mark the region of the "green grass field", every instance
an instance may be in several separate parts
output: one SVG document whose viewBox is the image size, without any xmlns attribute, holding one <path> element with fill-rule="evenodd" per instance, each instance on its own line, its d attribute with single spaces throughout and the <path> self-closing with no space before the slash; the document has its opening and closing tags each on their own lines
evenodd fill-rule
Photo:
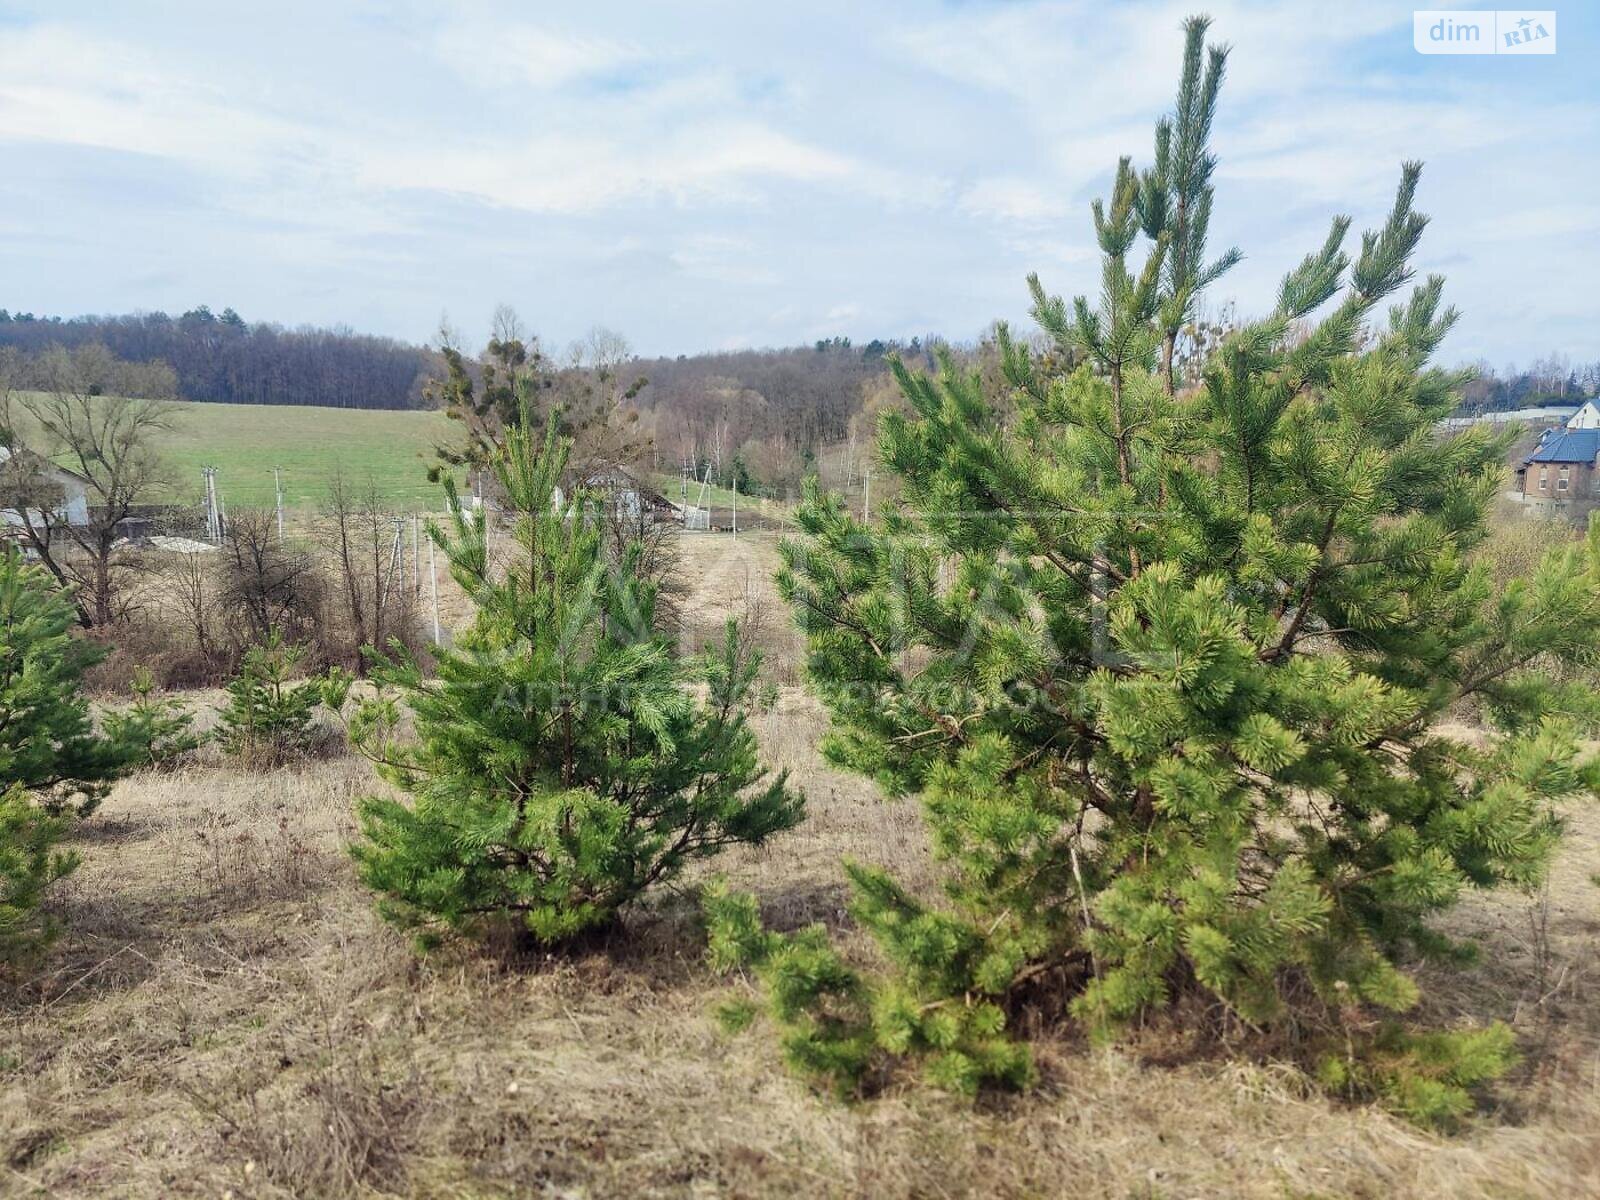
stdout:
<svg viewBox="0 0 1600 1200">
<path fill-rule="evenodd" d="M 425 510 L 442 508 L 442 491 L 425 476 L 436 448 L 451 432 L 448 420 L 439 412 L 356 410 L 301 406 L 264 406 L 176 401 L 172 430 L 160 438 L 157 446 L 169 464 L 173 483 L 170 493 L 157 500 L 184 501 L 200 496 L 202 466 L 218 467 L 218 484 L 228 508 L 271 507 L 274 500 L 273 467 L 281 468 L 287 507 L 313 509 L 326 499 L 329 480 L 341 469 L 352 487 L 363 492 L 370 478 L 388 503 Z"/>
<path fill-rule="evenodd" d="M 185 402 L 177 404 L 174 428 L 161 444 L 178 482 L 178 498 L 200 493 L 202 465 L 217 466 L 219 487 L 230 508 L 273 505 L 273 467 L 281 468 L 286 505 L 297 508 L 315 507 L 326 498 L 329 480 L 340 470 L 353 487 L 364 491 L 370 478 L 386 501 L 424 508 L 441 507 L 439 486 L 427 482 L 426 471 L 435 458 L 433 449 L 450 433 L 447 420 L 438 412 L 355 410 L 298 406 L 264 406 Z"/>
<path fill-rule="evenodd" d="M 196 499 L 202 491 L 201 467 L 218 467 L 218 485 L 228 508 L 271 507 L 274 501 L 273 468 L 281 468 L 287 508 L 313 510 L 327 499 L 329 480 L 341 469 L 351 487 L 363 493 L 370 478 L 385 502 L 414 510 L 441 510 L 443 490 L 427 481 L 427 468 L 436 461 L 435 448 L 454 433 L 446 416 L 436 411 L 355 410 L 304 406 L 266 406 L 180 401 L 173 404 L 173 429 L 159 439 L 158 448 L 168 462 L 173 482 L 169 494 L 154 499 L 176 502 Z M 740 496 L 737 502 L 741 515 L 760 515 L 782 522 L 789 520 L 789 505 Z M 674 502 L 681 498 L 681 480 L 675 475 L 657 474 L 649 481 Z M 708 487 L 705 501 L 717 510 L 729 509 L 734 497 L 726 488 Z M 698 500 L 701 490 L 697 482 L 688 489 L 691 504 Z"/>
</svg>

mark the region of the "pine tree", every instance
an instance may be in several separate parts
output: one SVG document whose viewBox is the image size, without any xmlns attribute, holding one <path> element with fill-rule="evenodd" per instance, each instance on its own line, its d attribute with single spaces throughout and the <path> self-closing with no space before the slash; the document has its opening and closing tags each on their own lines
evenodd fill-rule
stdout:
<svg viewBox="0 0 1600 1200">
<path fill-rule="evenodd" d="M 442 334 L 441 352 L 446 376 L 434 385 L 432 397 L 450 420 L 461 423 L 463 434 L 461 444 L 437 448 L 440 464 L 430 469 L 430 478 L 436 482 L 446 477 L 449 468 L 464 466 L 476 472 L 490 467 L 507 430 L 520 422 L 527 393 L 548 391 L 554 384 L 553 369 L 537 338 L 528 333 L 512 309 L 502 305 L 495 311 L 493 331 L 483 356 L 476 360 L 467 358 L 450 334 Z"/>
<path fill-rule="evenodd" d="M 502 571 L 490 569 L 483 510 L 467 511 L 447 479 L 449 527 L 429 529 L 456 580 L 476 606 L 476 618 L 454 647 L 437 652 L 437 678 L 425 678 L 416 663 L 403 657 L 382 662 L 372 677 L 388 692 L 354 705 L 351 741 L 377 761 L 380 774 L 412 799 L 369 798 L 359 806 L 364 840 L 353 849 L 363 879 L 381 894 L 380 911 L 428 944 L 449 933 L 479 936 L 510 929 L 519 940 L 550 944 L 607 924 L 639 894 L 730 844 L 758 844 L 799 821 L 803 803 L 782 774 L 767 779 L 744 714 L 760 665 L 730 623 L 722 648 L 698 665 L 681 659 L 653 627 L 654 586 L 633 569 L 632 554 L 614 567 L 603 552 L 596 498 L 581 491 L 563 499 L 558 486 L 569 448 L 551 420 L 542 437 L 525 414 L 506 433 L 493 467 L 515 521 L 513 561 Z M 395 739 L 401 698 L 415 718 L 416 742 L 404 746 Z M 706 688 L 703 702 L 690 691 L 697 682 Z"/>
<path fill-rule="evenodd" d="M 315 715 L 323 700 L 324 678 L 312 677 L 295 681 L 296 672 L 305 652 L 302 646 L 286 643 L 275 630 L 264 644 L 248 649 L 234 679 L 227 686 L 229 701 L 219 712 L 217 739 L 230 756 L 253 768 L 271 768 L 306 754 L 316 741 Z"/>
<path fill-rule="evenodd" d="M 132 688 L 134 699 L 126 708 L 107 712 L 102 720 L 108 738 L 129 747 L 131 767 L 162 767 L 172 765 L 200 746 L 206 739 L 192 730 L 193 716 L 179 701 L 169 696 L 158 696 L 152 672 L 142 665 L 134 673 Z"/>
<path fill-rule="evenodd" d="M 41 946 L 54 933 L 54 925 L 38 908 L 47 888 L 76 867 L 76 857 L 59 849 L 75 817 L 89 814 L 133 757 L 134 749 L 118 736 L 97 736 L 83 689 L 83 673 L 106 653 L 71 634 L 77 620 L 75 606 L 42 569 L 26 564 L 15 547 L 0 549 L 0 963 L 10 962 Z"/>
<path fill-rule="evenodd" d="M 1203 262 L 1211 200 L 1208 131 L 1225 60 L 1191 21 L 1176 113 L 1158 127 L 1154 169 L 1118 163 L 1110 201 L 1092 206 L 1103 271 L 1098 300 L 1062 301 L 1032 277 L 1033 314 L 1053 348 L 1038 358 L 1001 330 L 1008 396 L 996 398 L 946 360 L 936 379 L 895 368 L 913 415 L 885 415 L 878 451 L 902 484 L 900 507 L 869 527 L 812 485 L 779 580 L 808 638 L 808 673 L 834 717 L 826 751 L 835 762 L 921 798 L 936 850 L 949 868 L 943 905 L 912 895 L 879 869 L 851 864 L 852 910 L 890 960 L 881 974 L 849 975 L 817 931 L 790 940 L 762 934 L 737 896 L 712 899 L 712 936 L 723 961 L 750 961 L 769 982 L 791 1058 L 849 1089 L 903 1055 L 962 1090 L 1028 1078 L 1004 1026 L 1025 1005 L 1069 1013 L 1102 1036 L 1197 992 L 1248 1023 L 1326 1030 L 1328 1050 L 1307 1049 L 1328 1085 L 1381 1099 L 1421 1120 L 1448 1120 L 1469 1106 L 1467 1089 L 1506 1068 L 1504 1031 L 1391 1031 L 1363 1041 L 1360 1022 L 1413 1008 L 1419 989 L 1405 966 L 1421 957 L 1466 957 L 1431 921 L 1469 889 L 1536 883 L 1559 836 L 1559 805 L 1595 794 L 1600 772 L 1575 739 L 1595 697 L 1540 670 L 1539 663 L 1593 664 L 1600 655 L 1600 526 L 1501 591 L 1475 556 L 1507 444 L 1481 427 L 1440 435 L 1466 376 L 1426 365 L 1457 317 L 1433 276 L 1401 296 L 1426 219 L 1412 207 L 1421 167 L 1407 163 L 1389 217 L 1346 253 L 1347 217 L 1283 279 L 1273 312 L 1235 332 L 1203 365 L 1198 386 L 1179 390 L 1171 366 L 1197 293 L 1238 257 Z M 1440 719 L 1467 697 L 1483 702 L 1497 727 L 1486 747 L 1444 733 Z"/>
<path fill-rule="evenodd" d="M 49 886 L 76 869 L 78 857 L 59 848 L 70 824 L 65 814 L 51 814 L 38 807 L 21 786 L 13 786 L 0 795 L 0 968 L 24 960 L 49 942 L 57 931 L 57 923 L 41 911 L 40 905 Z"/>
<path fill-rule="evenodd" d="M 0 785 L 20 787 L 53 814 L 69 810 L 82 817 L 92 811 L 127 765 L 131 750 L 118 739 L 96 734 L 83 684 L 84 672 L 105 657 L 106 650 L 72 634 L 78 617 L 72 601 L 44 570 L 26 563 L 15 546 L 0 548 Z"/>
</svg>

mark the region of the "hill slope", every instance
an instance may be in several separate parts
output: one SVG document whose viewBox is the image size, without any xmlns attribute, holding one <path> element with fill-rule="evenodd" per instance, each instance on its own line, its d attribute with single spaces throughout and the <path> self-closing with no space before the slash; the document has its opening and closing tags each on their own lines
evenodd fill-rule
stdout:
<svg viewBox="0 0 1600 1200">
<path fill-rule="evenodd" d="M 273 467 L 282 468 L 286 503 L 293 507 L 315 506 L 325 498 L 330 478 L 341 469 L 353 487 L 364 489 L 370 477 L 386 500 L 436 507 L 440 492 L 425 476 L 436 447 L 450 433 L 447 418 L 436 412 L 179 402 L 174 431 L 164 440 L 163 451 L 173 465 L 181 497 L 199 493 L 201 466 L 217 466 L 220 491 L 229 506 L 270 506 L 273 501 Z"/>
<path fill-rule="evenodd" d="M 201 494 L 201 467 L 217 466 L 219 488 L 228 507 L 271 507 L 274 501 L 274 468 L 281 468 L 286 504 L 292 508 L 314 508 L 326 498 L 330 479 L 341 469 L 351 487 L 364 492 L 370 478 L 387 503 L 440 508 L 440 489 L 427 481 L 427 469 L 435 460 L 434 448 L 451 435 L 450 423 L 440 411 L 365 410 L 293 405 L 254 405 L 175 401 L 173 427 L 156 445 L 171 467 L 172 485 L 167 495 L 155 498 L 175 502 L 195 500 Z M 20 431 L 29 438 L 26 420 Z"/>
</svg>

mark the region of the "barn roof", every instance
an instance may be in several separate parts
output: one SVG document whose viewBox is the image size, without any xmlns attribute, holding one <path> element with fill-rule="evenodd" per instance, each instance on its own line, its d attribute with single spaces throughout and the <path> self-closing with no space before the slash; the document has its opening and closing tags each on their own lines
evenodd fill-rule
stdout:
<svg viewBox="0 0 1600 1200">
<path fill-rule="evenodd" d="M 1600 454 L 1600 429 L 1566 429 L 1551 433 L 1525 462 L 1530 463 L 1593 463 Z"/>
</svg>

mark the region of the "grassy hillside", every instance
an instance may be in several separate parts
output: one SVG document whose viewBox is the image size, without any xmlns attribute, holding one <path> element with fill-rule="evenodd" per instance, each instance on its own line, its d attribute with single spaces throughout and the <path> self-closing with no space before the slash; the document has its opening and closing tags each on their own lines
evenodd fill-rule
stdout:
<svg viewBox="0 0 1600 1200">
<path fill-rule="evenodd" d="M 687 502 L 691 507 L 702 502 L 712 510 L 714 521 L 720 526 L 730 525 L 733 511 L 736 506 L 741 529 L 773 523 L 784 525 L 792 523 L 792 504 L 784 501 L 742 494 L 736 497 L 729 488 L 706 486 L 703 490 L 699 483 L 689 483 L 687 490 Z M 646 482 L 675 504 L 684 502 L 683 479 L 679 476 L 658 472 L 647 478 Z"/>
<path fill-rule="evenodd" d="M 329 478 L 340 468 L 355 487 L 364 488 L 369 477 L 376 481 L 380 494 L 391 502 L 438 508 L 439 488 L 426 480 L 427 467 L 434 461 L 434 447 L 452 433 L 447 419 L 439 412 L 338 409 L 306 406 L 265 406 L 181 401 L 175 404 L 174 428 L 159 444 L 171 466 L 174 483 L 170 500 L 192 499 L 200 494 L 202 465 L 219 468 L 218 484 L 229 508 L 273 505 L 273 467 L 281 468 L 287 505 L 298 508 L 314 507 L 326 497 Z"/>
<path fill-rule="evenodd" d="M 355 488 L 364 489 L 369 478 L 376 481 L 380 495 L 398 506 L 432 510 L 442 506 L 440 489 L 427 481 L 427 468 L 436 461 L 435 447 L 456 433 L 442 412 L 432 411 L 361 410 L 304 406 L 248 405 L 181 401 L 174 404 L 174 428 L 160 440 L 160 448 L 172 468 L 171 501 L 192 500 L 200 495 L 202 466 L 217 466 L 219 486 L 228 507 L 271 507 L 274 495 L 273 468 L 281 468 L 287 506 L 300 509 L 316 508 L 326 498 L 329 479 L 340 469 Z M 742 524 L 765 519 L 785 524 L 789 519 L 789 504 L 743 496 L 737 500 Z M 726 488 L 708 487 L 705 498 L 725 524 L 734 498 Z M 663 472 L 650 478 L 649 482 L 676 503 L 681 497 L 681 479 Z M 690 486 L 690 503 L 700 498 L 699 484 Z"/>
<path fill-rule="evenodd" d="M 219 485 L 229 506 L 267 506 L 273 502 L 273 467 L 282 468 L 286 502 L 293 507 L 314 506 L 325 497 L 329 478 L 341 468 L 352 483 L 363 488 L 370 476 L 386 499 L 436 507 L 439 490 L 425 478 L 437 444 L 449 434 L 448 421 L 438 412 L 355 410 L 297 406 L 264 406 L 185 402 L 177 405 L 177 424 L 163 446 L 181 486 L 181 494 L 198 493 L 202 465 L 219 467 Z"/>
</svg>

